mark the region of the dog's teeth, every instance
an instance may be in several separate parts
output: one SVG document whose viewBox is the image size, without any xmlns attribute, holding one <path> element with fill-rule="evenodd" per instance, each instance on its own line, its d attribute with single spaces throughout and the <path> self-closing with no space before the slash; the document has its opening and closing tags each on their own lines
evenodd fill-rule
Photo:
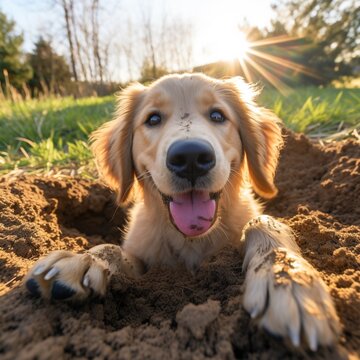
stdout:
<svg viewBox="0 0 360 360">
<path fill-rule="evenodd" d="M 44 277 L 45 280 L 49 280 L 59 273 L 60 270 L 57 268 L 52 268 Z"/>
<path fill-rule="evenodd" d="M 85 287 L 89 287 L 90 283 L 90 280 L 89 275 L 85 275 L 84 279 L 83 280 L 83 284 Z"/>
<path fill-rule="evenodd" d="M 46 267 L 44 266 L 46 265 L 38 265 L 34 270 L 33 274 L 36 276 L 39 275 L 44 272 Z"/>
</svg>

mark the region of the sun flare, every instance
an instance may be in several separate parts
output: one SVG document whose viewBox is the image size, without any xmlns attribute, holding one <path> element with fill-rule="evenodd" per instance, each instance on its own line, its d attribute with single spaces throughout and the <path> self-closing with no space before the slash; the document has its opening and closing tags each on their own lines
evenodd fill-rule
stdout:
<svg viewBox="0 0 360 360">
<path fill-rule="evenodd" d="M 220 45 L 220 52 L 221 60 L 244 59 L 247 53 L 250 48 L 250 44 L 247 40 L 245 34 L 239 31 L 235 31 L 226 35 L 223 39 Z"/>
<path fill-rule="evenodd" d="M 224 26 L 214 34 L 209 34 L 211 39 L 211 40 L 207 47 L 210 53 L 210 57 L 215 61 L 222 61 L 238 59 L 241 60 L 245 58 L 247 53 L 251 46 L 247 40 L 246 35 L 242 32 L 236 27 L 228 26 Z"/>
<path fill-rule="evenodd" d="M 301 38 L 282 35 L 250 42 L 247 38 L 248 34 L 241 29 L 238 23 L 231 16 L 225 17 L 220 14 L 214 14 L 213 18 L 217 19 L 216 23 L 208 21 L 208 25 L 204 31 L 204 36 L 203 49 L 206 60 L 204 62 L 211 66 L 219 62 L 222 63 L 222 68 L 227 77 L 226 70 L 232 76 L 241 74 L 248 82 L 255 82 L 260 78 L 264 79 L 270 83 L 283 94 L 287 94 L 292 91 L 284 79 L 286 72 L 291 75 L 291 71 L 296 74 L 301 73 L 314 78 L 319 78 L 320 76 L 310 69 L 303 65 L 292 61 L 290 57 L 283 56 L 285 49 L 289 47 L 289 55 L 297 51 L 301 51 L 302 43 L 300 42 Z M 213 66 L 212 71 L 216 73 Z"/>
</svg>

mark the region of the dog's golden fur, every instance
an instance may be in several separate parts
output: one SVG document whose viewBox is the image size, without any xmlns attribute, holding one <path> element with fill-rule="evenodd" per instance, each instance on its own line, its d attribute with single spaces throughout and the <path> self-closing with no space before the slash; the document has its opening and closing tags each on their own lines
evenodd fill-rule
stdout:
<svg viewBox="0 0 360 360">
<path fill-rule="evenodd" d="M 118 194 L 118 201 L 123 202 L 129 200 L 135 181 L 134 172 L 137 176 L 137 195 L 142 190 L 132 214 L 124 249 L 143 260 L 150 265 L 161 262 L 170 265 L 176 263 L 174 257 L 179 258 L 190 268 L 199 265 L 202 259 L 218 249 L 222 245 L 229 243 L 238 244 L 242 229 L 247 222 L 261 213 L 261 206 L 255 200 L 244 178 L 247 173 L 253 186 L 262 197 L 270 198 L 277 193 L 273 180 L 282 138 L 278 120 L 272 113 L 255 105 L 253 101 L 254 90 L 239 79 L 220 81 L 197 75 L 195 76 L 171 76 L 163 78 L 148 88 L 136 84 L 125 89 L 121 94 L 115 120 L 106 124 L 92 135 L 94 140 L 92 147 L 105 180 Z M 169 220 L 159 192 L 154 190 L 154 186 L 163 193 L 170 195 L 176 190 L 171 188 L 170 173 L 165 176 L 164 159 L 169 144 L 185 136 L 195 138 L 205 138 L 211 142 L 217 155 L 217 167 L 213 170 L 214 178 L 211 191 L 223 190 L 223 196 L 219 203 L 221 223 L 213 232 L 199 241 L 188 241 L 175 229 Z M 229 120 L 227 125 L 215 126 L 209 122 L 205 115 L 211 108 L 222 109 Z M 149 130 L 143 123 L 154 110 L 164 115 L 167 123 L 162 128 Z M 189 115 L 181 121 L 185 114 Z"/>
<path fill-rule="evenodd" d="M 76 255 L 65 252 L 39 260 L 26 278 L 28 289 L 34 293 L 34 283 L 43 297 L 68 297 L 72 299 L 85 299 L 93 292 L 103 295 L 110 275 L 118 271 L 131 276 L 140 276 L 145 269 L 155 264 L 175 265 L 180 262 L 193 271 L 208 257 L 226 245 L 243 246 L 245 253 L 243 267 L 246 272 L 244 307 L 265 328 L 275 334 L 289 337 L 295 346 L 299 346 L 302 340 L 314 351 L 319 344 L 329 345 L 334 343 L 339 333 L 339 322 L 332 302 L 325 285 L 314 268 L 302 258 L 291 231 L 287 226 L 270 217 L 263 215 L 261 203 L 255 199 L 253 191 L 264 198 L 272 198 L 278 193 L 273 181 L 280 149 L 283 142 L 279 120 L 273 113 L 256 105 L 254 101 L 255 90 L 238 78 L 219 81 L 200 74 L 168 75 L 146 87 L 139 84 L 131 85 L 121 93 L 115 118 L 93 134 L 92 146 L 103 178 L 116 191 L 119 204 L 134 200 L 123 246 L 103 245 L 93 248 L 88 255 Z M 185 191 L 196 190 L 221 194 L 217 204 L 216 220 L 209 230 L 197 237 L 186 236 L 174 226 L 164 199 Z M 174 143 L 184 139 L 201 139 L 211 144 L 216 157 L 216 163 L 204 180 L 196 180 L 195 185 L 180 179 L 165 167 L 168 148 Z M 220 124 L 209 121 L 209 112 L 214 109 L 221 112 L 226 120 Z M 147 119 L 154 113 L 161 114 L 161 126 L 147 127 Z M 72 277 L 61 261 L 65 256 L 67 267 L 71 261 Z M 63 286 L 74 291 L 63 292 Z M 86 262 L 87 272 L 82 271 Z"/>
</svg>

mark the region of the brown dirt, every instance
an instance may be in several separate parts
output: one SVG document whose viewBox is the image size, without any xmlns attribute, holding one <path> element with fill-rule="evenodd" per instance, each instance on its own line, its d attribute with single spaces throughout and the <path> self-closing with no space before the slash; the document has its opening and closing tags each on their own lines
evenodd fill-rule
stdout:
<svg viewBox="0 0 360 360">
<path fill-rule="evenodd" d="M 241 271 L 242 255 L 237 251 L 226 249 L 203 266 L 194 277 L 183 269 L 153 268 L 138 282 L 114 278 L 105 300 L 75 306 L 57 302 L 47 303 L 40 299 L 32 299 L 20 285 L 22 277 L 37 258 L 57 248 L 79 251 L 100 243 L 119 241 L 124 220 L 124 211 L 113 206 L 113 196 L 103 185 L 82 179 L 59 179 L 27 176 L 0 181 L 0 359 L 47 359 L 80 358 L 114 359 L 211 358 L 277 359 L 295 358 L 334 359 L 351 357 L 356 358 L 360 350 L 360 272 L 359 268 L 360 238 L 360 144 L 353 139 L 324 146 L 311 144 L 304 136 L 288 134 L 287 145 L 282 153 L 277 179 L 280 195 L 267 205 L 267 213 L 283 218 L 298 234 L 298 242 L 305 257 L 318 269 L 329 286 L 344 328 L 340 344 L 336 349 L 323 348 L 315 355 L 307 351 L 300 352 L 258 330 L 241 307 L 244 277 Z"/>
</svg>

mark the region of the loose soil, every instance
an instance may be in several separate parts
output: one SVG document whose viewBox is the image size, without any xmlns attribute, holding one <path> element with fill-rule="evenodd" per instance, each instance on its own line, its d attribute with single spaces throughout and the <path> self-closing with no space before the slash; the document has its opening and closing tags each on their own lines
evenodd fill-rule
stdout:
<svg viewBox="0 0 360 360">
<path fill-rule="evenodd" d="M 80 251 L 105 242 L 120 243 L 126 211 L 113 205 L 113 194 L 102 184 L 83 179 L 28 176 L 0 179 L 0 359 L 86 359 L 188 359 L 192 358 L 243 359 L 325 359 L 356 358 L 360 350 L 360 176 L 360 144 L 353 139 L 324 145 L 312 144 L 305 136 L 288 133 L 276 178 L 280 196 L 267 204 L 266 213 L 282 218 L 295 232 L 304 257 L 317 268 L 330 289 L 343 325 L 343 334 L 336 349 L 321 348 L 316 354 L 291 348 L 290 344 L 260 331 L 241 307 L 244 277 L 241 271 L 242 256 L 239 251 L 228 248 L 202 266 L 194 276 L 182 268 L 153 268 L 138 281 L 114 277 L 105 299 L 78 305 L 34 299 L 21 286 L 21 280 L 35 260 L 53 250 L 60 249 Z"/>
</svg>

